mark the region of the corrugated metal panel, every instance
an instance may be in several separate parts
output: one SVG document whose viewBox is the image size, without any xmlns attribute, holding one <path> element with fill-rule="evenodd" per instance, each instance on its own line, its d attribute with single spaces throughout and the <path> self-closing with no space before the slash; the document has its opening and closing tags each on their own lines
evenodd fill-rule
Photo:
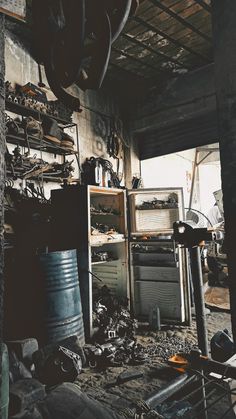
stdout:
<svg viewBox="0 0 236 419">
<path fill-rule="evenodd" d="M 137 139 L 138 141 L 140 160 L 143 160 L 171 153 L 178 152 L 188 149 L 204 145 L 210 144 L 217 141 L 219 137 L 218 133 L 217 118 L 216 111 L 183 121 L 157 129 L 154 131 L 147 131 L 143 134 L 139 135 Z"/>
<path fill-rule="evenodd" d="M 146 281 L 135 281 L 135 311 L 138 319 L 147 319 L 151 308 L 156 305 L 159 307 L 162 320 L 166 319 L 171 320 L 183 321 L 183 303 L 180 289 L 179 284 L 175 283 L 162 282 Z"/>
</svg>

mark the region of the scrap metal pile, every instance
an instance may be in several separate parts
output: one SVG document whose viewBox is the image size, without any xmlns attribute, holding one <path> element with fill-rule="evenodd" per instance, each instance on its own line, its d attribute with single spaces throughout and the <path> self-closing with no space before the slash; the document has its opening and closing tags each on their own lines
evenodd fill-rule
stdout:
<svg viewBox="0 0 236 419">
<path fill-rule="evenodd" d="M 163 200 L 157 199 L 155 196 L 153 200 L 143 201 L 141 205 L 137 205 L 136 208 L 136 209 L 140 210 L 159 209 L 169 209 L 178 208 L 178 198 L 177 194 L 173 193 L 171 193 L 168 198 L 167 200 Z"/>
<path fill-rule="evenodd" d="M 141 354 L 138 348 L 135 336 L 138 325 L 136 319 L 133 318 L 127 308 L 127 301 L 120 300 L 113 296 L 108 288 L 105 285 L 98 289 L 95 299 L 93 315 L 93 324 L 95 331 L 95 333 L 93 337 L 94 345 L 86 345 L 84 349 L 88 359 L 89 366 L 94 368 L 97 367 L 103 368 L 110 365 L 119 366 L 126 364 L 136 365 L 145 362 L 146 358 L 144 353 Z"/>
<path fill-rule="evenodd" d="M 112 43 L 118 38 L 126 23 L 129 15 L 134 14 L 138 6 L 138 0 L 104 0 L 100 2 L 89 0 L 73 0 L 69 2 L 65 0 L 56 0 L 52 1 L 44 0 L 33 0 L 32 4 L 33 20 L 33 33 L 35 40 L 35 53 L 38 62 L 44 65 L 48 82 L 54 94 L 66 105 L 76 111 L 80 111 L 80 102 L 79 98 L 70 94 L 65 89 L 70 87 L 75 83 L 83 90 L 100 88 L 106 73 L 110 57 Z"/>
</svg>

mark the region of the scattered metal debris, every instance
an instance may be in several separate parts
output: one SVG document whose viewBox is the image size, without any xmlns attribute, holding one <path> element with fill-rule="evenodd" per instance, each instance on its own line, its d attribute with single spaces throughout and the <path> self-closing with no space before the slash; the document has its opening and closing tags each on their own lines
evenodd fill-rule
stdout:
<svg viewBox="0 0 236 419">
<path fill-rule="evenodd" d="M 156 338 L 156 343 L 147 346 L 137 345 L 137 349 L 141 354 L 143 353 L 150 358 L 157 357 L 161 359 L 162 361 L 166 362 L 170 356 L 174 355 L 175 353 L 182 352 L 189 353 L 195 346 L 192 341 L 184 340 L 176 336 L 170 337 L 170 338 L 157 335 Z"/>
<path fill-rule="evenodd" d="M 166 201 L 162 200 L 160 200 L 154 197 L 154 199 L 152 200 L 147 201 L 143 201 L 141 205 L 137 205 L 136 208 L 136 209 L 140 210 L 157 209 L 169 209 L 178 208 L 178 197 L 176 193 L 171 193 Z"/>
</svg>

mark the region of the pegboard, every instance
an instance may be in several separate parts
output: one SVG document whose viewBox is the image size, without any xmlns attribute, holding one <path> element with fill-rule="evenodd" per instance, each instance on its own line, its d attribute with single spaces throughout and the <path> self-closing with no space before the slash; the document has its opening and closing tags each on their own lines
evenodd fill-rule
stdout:
<svg viewBox="0 0 236 419">
<path fill-rule="evenodd" d="M 0 12 L 4 13 L 13 17 L 20 20 L 25 20 L 26 18 L 26 0 L 0 0 Z"/>
</svg>

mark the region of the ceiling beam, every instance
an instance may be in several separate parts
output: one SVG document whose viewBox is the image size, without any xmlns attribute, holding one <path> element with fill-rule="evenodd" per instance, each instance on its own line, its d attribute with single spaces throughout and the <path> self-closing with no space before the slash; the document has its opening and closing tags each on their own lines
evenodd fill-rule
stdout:
<svg viewBox="0 0 236 419">
<path fill-rule="evenodd" d="M 146 66 L 148 68 L 155 71 L 155 72 L 162 73 L 164 72 L 167 73 L 166 70 L 167 69 L 163 70 L 160 68 L 158 68 L 148 63 L 128 54 L 124 51 L 122 49 L 122 51 L 113 46 L 112 47 L 112 51 L 113 51 L 117 53 L 126 57 L 132 61 L 137 63 L 139 66 L 140 68 L 140 65 Z"/>
<path fill-rule="evenodd" d="M 211 13 L 211 8 L 207 3 L 206 4 L 204 0 L 193 0 L 196 1 L 194 2 L 198 4 L 208 12 Z"/>
<path fill-rule="evenodd" d="M 186 64 L 185 64 L 177 59 L 173 58 L 170 56 L 166 54 L 151 47 L 145 43 L 142 42 L 131 36 L 126 34 L 127 33 L 124 33 L 120 35 L 128 40 L 128 41 L 137 45 L 138 46 L 142 47 L 142 48 L 147 50 L 153 54 L 160 57 L 161 59 L 166 60 L 175 64 L 182 68 L 190 70 L 191 69 L 193 68 Z"/>
<path fill-rule="evenodd" d="M 210 37 L 199 30 L 189 22 L 188 21 L 188 20 L 183 18 L 178 14 L 174 12 L 163 4 L 158 0 L 150 0 L 152 4 L 153 4 L 173 18 L 179 22 L 184 26 L 188 28 L 193 32 L 197 34 L 201 37 L 206 41 L 212 44 L 212 41 Z"/>
<path fill-rule="evenodd" d="M 185 44 L 180 42 L 180 41 L 175 39 L 171 36 L 157 28 L 148 22 L 143 20 L 139 17 L 135 16 L 131 18 L 134 21 L 145 27 L 147 29 L 161 36 L 165 39 L 179 48 L 180 48 L 199 58 L 204 62 L 207 63 L 211 63 L 212 61 L 210 58 L 205 56 L 200 53 L 197 52 Z"/>
</svg>

